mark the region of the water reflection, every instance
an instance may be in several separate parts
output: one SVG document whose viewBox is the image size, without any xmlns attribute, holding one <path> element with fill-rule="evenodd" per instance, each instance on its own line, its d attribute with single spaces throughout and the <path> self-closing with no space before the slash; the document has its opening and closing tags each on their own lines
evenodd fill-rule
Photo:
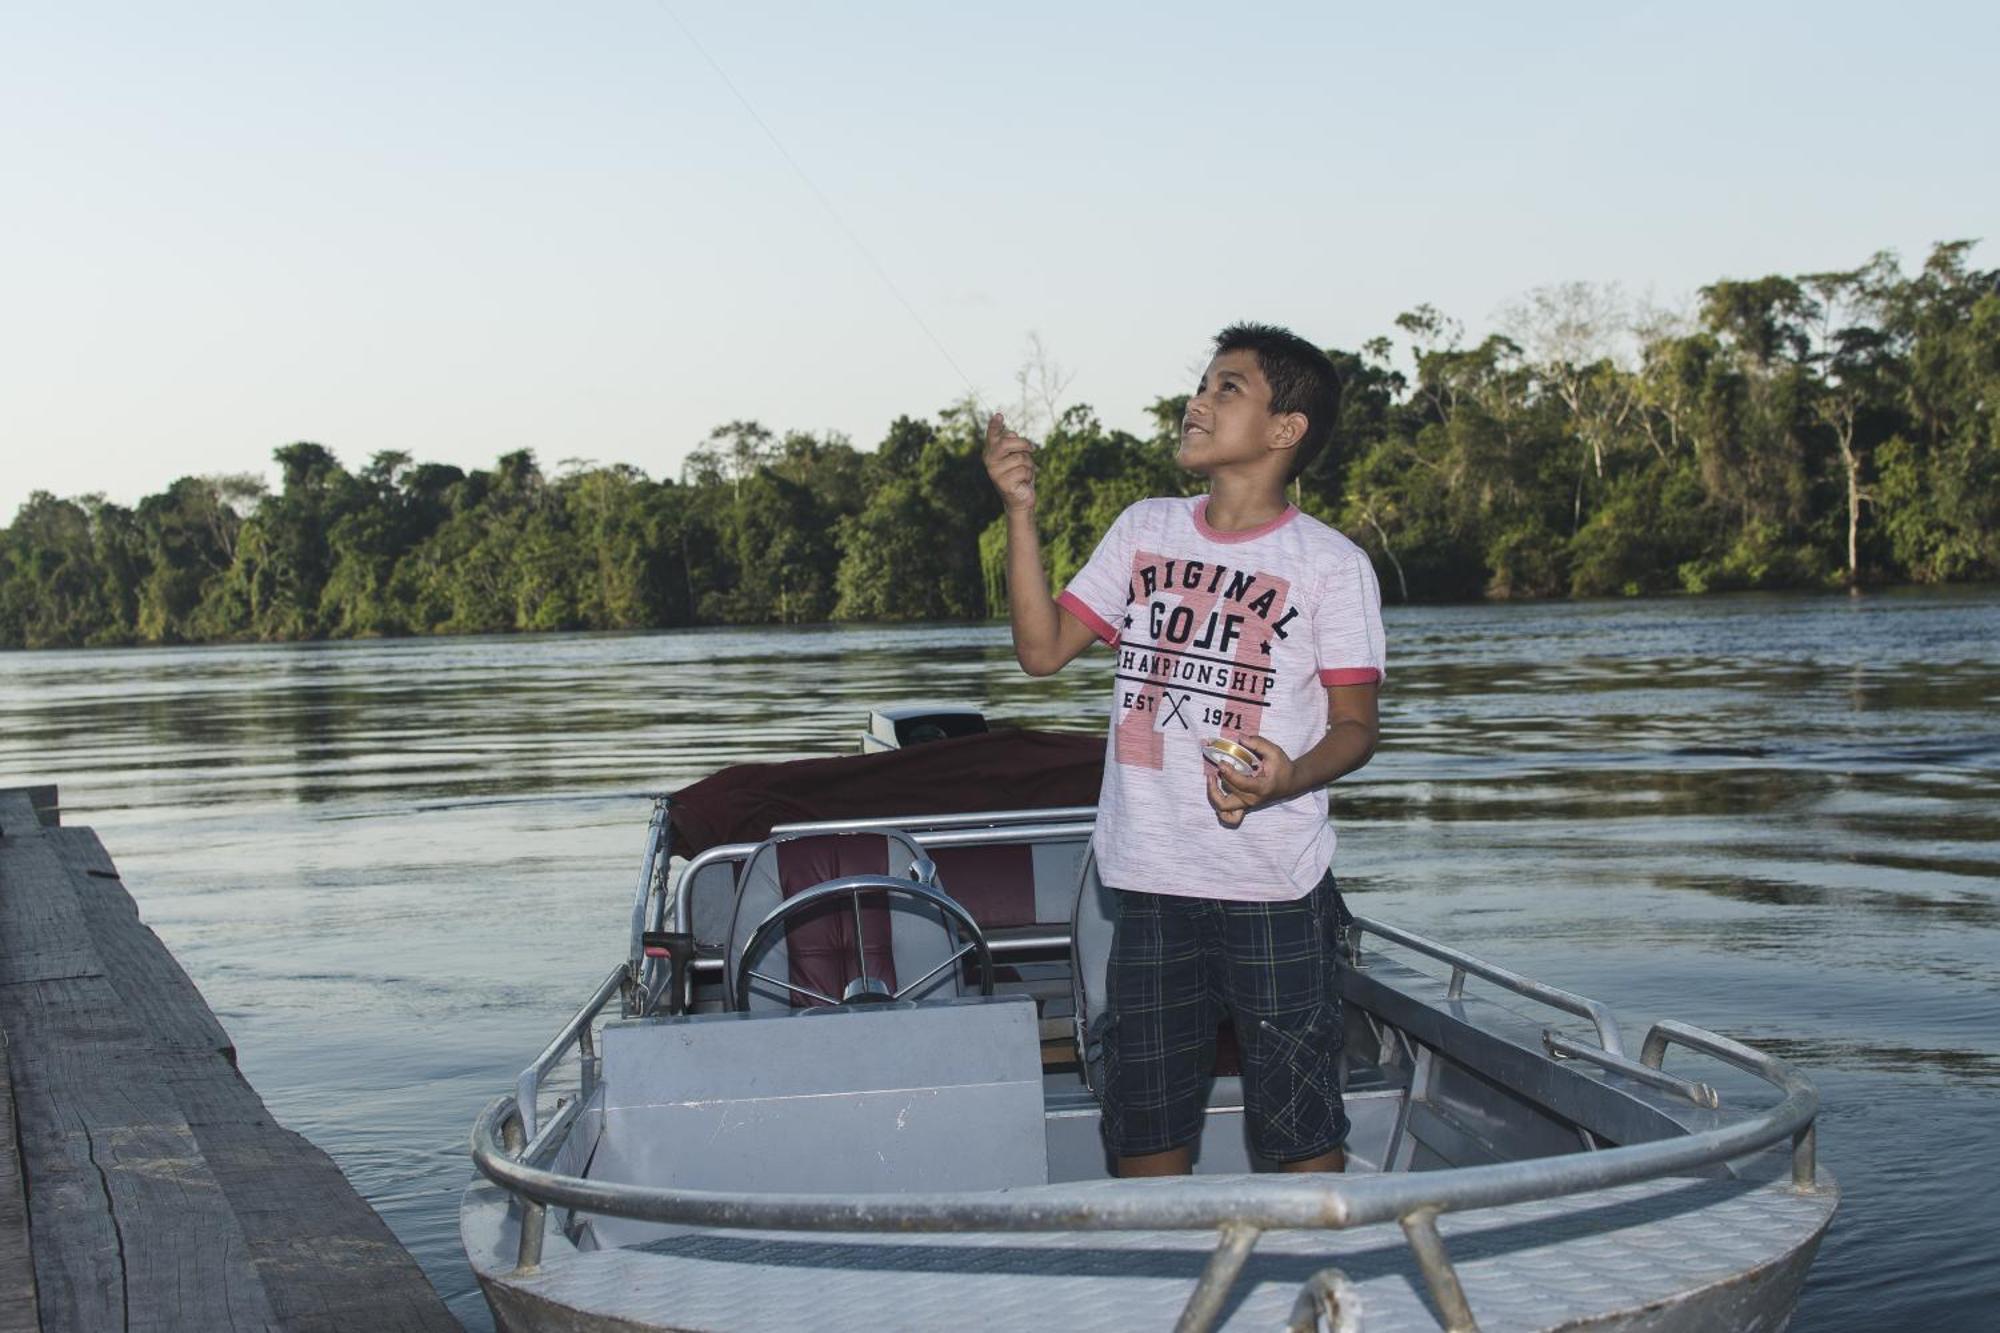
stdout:
<svg viewBox="0 0 2000 1333">
<path fill-rule="evenodd" d="M 1745 875 L 1717 876 L 1663 875 L 1659 881 L 1668 887 L 1692 889 L 1762 906 L 1781 907 L 1835 907 L 1885 913 L 1900 917 L 1929 916 L 1946 922 L 1991 927 L 2000 924 L 2000 904 L 1990 896 L 1931 897 L 1918 894 L 1763 879 Z"/>
<path fill-rule="evenodd" d="M 2000 1087 L 2000 1055 L 1990 1051 L 1926 1048 L 1856 1039 L 1760 1036 L 1752 1038 L 1766 1052 L 1802 1066 L 1864 1068 L 1878 1074 L 1911 1074 L 1940 1075 L 1969 1084 Z"/>
</svg>

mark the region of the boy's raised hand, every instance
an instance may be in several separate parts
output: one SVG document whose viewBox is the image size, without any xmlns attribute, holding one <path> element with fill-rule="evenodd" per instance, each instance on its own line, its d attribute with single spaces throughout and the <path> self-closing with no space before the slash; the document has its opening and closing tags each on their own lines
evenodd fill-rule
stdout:
<svg viewBox="0 0 2000 1333">
<path fill-rule="evenodd" d="M 1210 762 L 1206 795 L 1221 824 L 1230 829 L 1240 826 L 1246 812 L 1270 801 L 1286 799 L 1298 793 L 1291 790 L 1294 762 L 1282 747 L 1259 736 L 1238 737 L 1239 743 L 1257 754 L 1260 764 L 1254 773 L 1245 774 L 1223 765 Z"/>
<path fill-rule="evenodd" d="M 987 425 L 984 463 L 989 476 L 1001 496 L 1004 508 L 1009 511 L 1032 510 L 1035 504 L 1033 445 L 1023 437 L 1007 429 L 1002 413 L 991 414 Z"/>
</svg>

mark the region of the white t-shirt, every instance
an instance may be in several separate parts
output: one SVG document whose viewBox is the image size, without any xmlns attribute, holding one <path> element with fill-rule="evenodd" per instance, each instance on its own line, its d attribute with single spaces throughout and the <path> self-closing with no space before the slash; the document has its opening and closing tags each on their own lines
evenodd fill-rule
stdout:
<svg viewBox="0 0 2000 1333">
<path fill-rule="evenodd" d="M 1120 889 L 1241 901 L 1286 901 L 1312 891 L 1331 863 L 1336 843 L 1324 787 L 1249 812 L 1235 830 L 1221 826 L 1204 792 L 1212 770 L 1198 748 L 1209 737 L 1263 736 L 1296 758 L 1319 741 L 1328 729 L 1326 686 L 1380 681 L 1385 664 L 1378 584 L 1368 555 L 1339 532 L 1293 508 L 1260 528 L 1224 533 L 1207 526 L 1205 497 L 1142 500 L 1122 513 L 1057 602 L 1112 645 L 1118 655 L 1107 755 L 1093 845 L 1102 881 Z"/>
</svg>

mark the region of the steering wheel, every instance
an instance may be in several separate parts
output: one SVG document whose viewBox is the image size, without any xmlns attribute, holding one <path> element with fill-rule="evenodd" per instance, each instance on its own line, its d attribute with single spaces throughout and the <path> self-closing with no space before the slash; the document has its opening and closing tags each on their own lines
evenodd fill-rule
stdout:
<svg viewBox="0 0 2000 1333">
<path fill-rule="evenodd" d="M 992 955 L 983 931 L 965 908 L 941 890 L 915 880 L 876 875 L 857 875 L 826 881 L 784 901 L 766 915 L 751 932 L 741 953 L 732 961 L 735 978 L 729 989 L 737 1011 L 747 1010 L 751 980 L 759 980 L 788 992 L 795 991 L 831 1005 L 890 1002 L 903 998 L 970 953 L 976 956 L 980 972 L 980 995 L 992 996 L 994 987 Z M 852 900 L 855 917 L 855 942 L 859 974 L 837 999 L 797 983 L 767 976 L 752 970 L 750 965 L 773 935 L 792 919 L 829 900 L 844 897 Z M 869 974 L 860 899 L 871 894 L 905 898 L 942 911 L 956 936 L 965 940 L 955 952 L 916 980 L 892 990 L 888 983 Z"/>
</svg>

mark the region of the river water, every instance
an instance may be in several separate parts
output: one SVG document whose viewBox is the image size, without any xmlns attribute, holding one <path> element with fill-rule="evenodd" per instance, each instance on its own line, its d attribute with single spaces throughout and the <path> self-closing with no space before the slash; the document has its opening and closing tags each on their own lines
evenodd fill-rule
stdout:
<svg viewBox="0 0 2000 1333">
<path fill-rule="evenodd" d="M 1821 1158 L 1841 1178 L 1845 1202 L 1810 1277 L 1795 1328 L 1829 1330 L 1966 1326 L 1988 1317 L 2000 1255 L 2000 589 L 1393 609 L 1381 753 L 1335 791 L 1342 882 L 1355 908 L 1610 1003 L 1630 1030 L 1673 1015 L 1754 1043 L 1802 1065 L 1822 1091 Z M 468 1327 L 491 1327 L 455 1238 L 469 1124 L 621 957 L 650 791 L 675 789 L 730 761 L 850 752 L 870 703 L 914 696 L 977 702 L 1001 723 L 1093 727 L 1105 716 L 1111 658 L 1094 652 L 1054 680 L 1028 680 L 1013 664 L 1004 627 L 945 625 L 0 654 L 0 785 L 59 782 L 65 822 L 96 827 L 150 924 L 176 953 L 238 1044 L 242 1069 L 281 1121 L 328 1150 L 414 1254 Z"/>
</svg>

